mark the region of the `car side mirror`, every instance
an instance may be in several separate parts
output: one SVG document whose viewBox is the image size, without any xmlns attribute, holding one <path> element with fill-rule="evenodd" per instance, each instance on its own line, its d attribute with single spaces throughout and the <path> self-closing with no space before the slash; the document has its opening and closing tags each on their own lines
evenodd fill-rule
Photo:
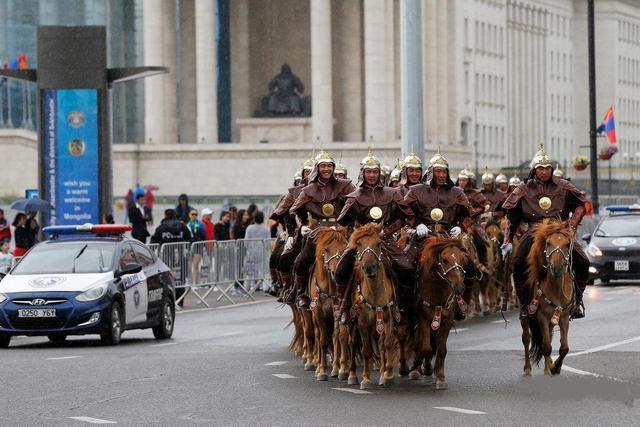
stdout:
<svg viewBox="0 0 640 427">
<path fill-rule="evenodd" d="M 120 277 L 124 275 L 134 274 L 138 273 L 142 271 L 142 267 L 140 264 L 134 263 L 128 263 L 130 264 L 126 264 L 123 268 L 121 268 L 117 274 L 117 277 Z"/>
<path fill-rule="evenodd" d="M 587 243 L 589 243 L 591 239 L 591 234 L 587 233 L 582 235 L 581 239 Z"/>
</svg>

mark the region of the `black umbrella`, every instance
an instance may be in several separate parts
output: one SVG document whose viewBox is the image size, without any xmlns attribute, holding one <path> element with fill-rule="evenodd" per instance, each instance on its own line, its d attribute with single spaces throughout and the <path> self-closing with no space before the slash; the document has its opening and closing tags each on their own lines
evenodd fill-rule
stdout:
<svg viewBox="0 0 640 427">
<path fill-rule="evenodd" d="M 17 211 L 28 212 L 47 212 L 54 209 L 54 208 L 49 201 L 44 200 L 37 198 L 31 199 L 19 199 L 13 202 L 10 206 L 10 208 Z"/>
</svg>

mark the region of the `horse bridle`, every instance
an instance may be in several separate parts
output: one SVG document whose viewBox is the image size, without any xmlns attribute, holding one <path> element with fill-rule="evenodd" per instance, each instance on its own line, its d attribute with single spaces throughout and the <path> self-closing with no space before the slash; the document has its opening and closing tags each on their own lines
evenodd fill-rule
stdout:
<svg viewBox="0 0 640 427">
<path fill-rule="evenodd" d="M 568 249 L 568 253 L 565 253 L 561 247 L 557 246 L 550 251 L 547 250 L 548 246 L 545 244 L 544 254 L 546 263 L 543 267 L 545 269 L 549 269 L 550 259 L 554 253 L 559 252 L 563 259 L 563 267 L 567 268 L 569 271 L 573 271 L 572 266 L 572 258 L 574 242 L 573 239 L 570 239 L 569 247 Z"/>
<path fill-rule="evenodd" d="M 377 260 L 379 264 L 382 260 L 382 252 L 379 253 L 379 254 L 374 251 L 370 246 L 367 246 L 362 252 L 358 251 L 356 255 L 356 257 L 357 261 L 361 261 L 363 257 L 367 252 L 371 252 Z"/>
<path fill-rule="evenodd" d="M 342 254 L 338 251 L 333 255 L 328 258 L 327 257 L 327 251 L 326 248 L 323 254 L 323 258 L 324 262 L 323 262 L 325 270 L 328 272 L 332 280 L 335 282 L 335 276 L 333 271 L 331 271 L 329 264 L 332 260 L 337 259 L 339 262 L 342 257 Z"/>
<path fill-rule="evenodd" d="M 439 265 L 441 271 L 436 271 L 441 278 L 451 285 L 451 283 L 447 276 L 452 271 L 458 269 L 462 272 L 465 277 L 466 277 L 466 271 L 456 260 L 452 266 L 447 269 L 445 269 L 442 263 L 442 261 L 441 254 L 438 258 L 438 267 Z"/>
</svg>

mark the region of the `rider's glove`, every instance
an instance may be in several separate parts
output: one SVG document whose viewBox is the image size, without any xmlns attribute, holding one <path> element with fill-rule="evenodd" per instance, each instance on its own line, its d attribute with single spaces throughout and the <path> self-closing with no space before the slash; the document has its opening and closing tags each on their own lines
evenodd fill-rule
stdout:
<svg viewBox="0 0 640 427">
<path fill-rule="evenodd" d="M 307 234 L 311 232 L 311 228 L 310 228 L 307 226 L 302 226 L 301 228 L 301 232 L 302 236 L 306 236 Z"/>
<path fill-rule="evenodd" d="M 511 242 L 506 242 L 501 246 L 501 250 L 503 258 L 505 257 L 512 252 L 512 246 Z"/>
<path fill-rule="evenodd" d="M 458 237 L 462 232 L 461 228 L 458 226 L 454 227 L 450 230 L 450 236 L 453 237 Z"/>
<path fill-rule="evenodd" d="M 423 224 L 419 224 L 416 228 L 416 235 L 421 238 L 425 237 L 429 234 L 429 230 L 427 226 Z"/>
<path fill-rule="evenodd" d="M 285 244 L 284 249 L 285 251 L 289 251 L 293 249 L 294 239 L 293 237 L 288 237 Z"/>
</svg>

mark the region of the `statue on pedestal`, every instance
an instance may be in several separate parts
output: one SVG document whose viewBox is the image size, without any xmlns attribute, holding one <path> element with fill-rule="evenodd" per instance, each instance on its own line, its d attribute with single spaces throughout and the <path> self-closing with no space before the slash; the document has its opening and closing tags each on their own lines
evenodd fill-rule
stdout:
<svg viewBox="0 0 640 427">
<path fill-rule="evenodd" d="M 304 85 L 299 77 L 294 74 L 288 64 L 283 64 L 280 73 L 275 76 L 270 82 L 268 87 L 269 91 L 269 95 L 262 98 L 258 109 L 255 114 L 256 117 L 311 117 L 311 108 L 310 97 L 302 95 L 304 91 Z"/>
</svg>

